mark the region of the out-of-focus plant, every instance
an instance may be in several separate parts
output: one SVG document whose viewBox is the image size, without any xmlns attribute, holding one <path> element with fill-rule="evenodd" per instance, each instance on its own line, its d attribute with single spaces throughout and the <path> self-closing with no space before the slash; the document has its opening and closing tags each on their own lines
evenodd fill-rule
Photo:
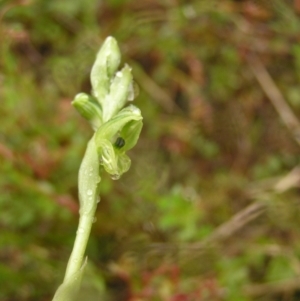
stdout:
<svg viewBox="0 0 300 301">
<path fill-rule="evenodd" d="M 53 300 L 58 301 L 73 300 L 79 290 L 82 276 L 86 262 L 84 255 L 93 222 L 97 205 L 99 201 L 100 175 L 103 169 L 107 171 L 115 181 L 130 168 L 131 161 L 125 153 L 137 143 L 142 127 L 142 118 L 140 110 L 132 105 L 123 108 L 126 102 L 134 99 L 133 81 L 130 67 L 126 65 L 121 71 L 117 71 L 120 63 L 121 54 L 116 41 L 113 37 L 108 37 L 99 51 L 91 72 L 92 95 L 81 93 L 76 96 L 72 104 L 84 118 L 89 121 L 94 131 L 93 135 L 88 144 L 79 172 L 78 183 L 79 187 L 80 215 L 79 224 L 73 249 L 67 267 L 63 282 L 58 289 Z"/>
</svg>

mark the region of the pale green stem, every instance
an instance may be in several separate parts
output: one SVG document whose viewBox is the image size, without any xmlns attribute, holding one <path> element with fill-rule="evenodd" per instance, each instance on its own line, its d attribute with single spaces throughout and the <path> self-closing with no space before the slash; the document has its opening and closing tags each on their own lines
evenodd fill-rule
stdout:
<svg viewBox="0 0 300 301">
<path fill-rule="evenodd" d="M 79 271 L 82 266 L 84 260 L 84 256 L 87 244 L 90 234 L 92 225 L 94 221 L 94 217 L 96 209 L 96 205 L 89 214 L 83 214 L 80 216 L 79 223 L 74 244 L 72 252 L 70 257 L 68 263 L 64 279 L 64 283 L 65 282 L 72 278 L 75 273 Z"/>
</svg>

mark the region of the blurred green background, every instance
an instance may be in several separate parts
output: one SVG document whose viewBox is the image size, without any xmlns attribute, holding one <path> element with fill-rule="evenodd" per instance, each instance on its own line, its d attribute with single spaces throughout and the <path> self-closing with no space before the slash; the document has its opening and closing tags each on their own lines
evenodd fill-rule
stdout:
<svg viewBox="0 0 300 301">
<path fill-rule="evenodd" d="M 0 0 L 0 7 L 0 227 L 0 301 L 50 300 L 62 280 L 75 235 L 78 220 L 77 173 L 87 142 L 92 134 L 90 127 L 69 104 L 77 92 L 90 92 L 89 73 L 99 47 L 107 36 L 113 35 L 119 42 L 124 62 L 128 62 L 133 68 L 134 77 L 140 88 L 140 94 L 134 103 L 143 111 L 144 127 L 138 145 L 131 151 L 132 167 L 119 181 L 112 181 L 108 175 L 102 176 L 101 197 L 87 252 L 89 263 L 78 300 L 141 301 L 215 301 L 287 301 L 300 300 L 300 174 L 299 139 L 300 99 L 300 0 L 253 1 L 213 0 L 113 0 L 109 1 L 91 0 L 30 0 L 18 1 Z"/>
</svg>

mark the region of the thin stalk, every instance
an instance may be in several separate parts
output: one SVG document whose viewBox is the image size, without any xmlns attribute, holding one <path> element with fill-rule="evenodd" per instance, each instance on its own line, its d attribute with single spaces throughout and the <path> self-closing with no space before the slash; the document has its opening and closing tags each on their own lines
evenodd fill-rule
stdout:
<svg viewBox="0 0 300 301">
<path fill-rule="evenodd" d="M 76 237 L 74 243 L 73 249 L 69 259 L 65 274 L 64 281 L 68 281 L 75 273 L 79 271 L 82 266 L 85 252 L 88 241 L 90 235 L 92 224 L 93 224 L 96 207 L 93 210 L 92 214 L 86 215 L 88 214 L 83 214 L 80 216 L 78 228 L 76 233 Z"/>
</svg>

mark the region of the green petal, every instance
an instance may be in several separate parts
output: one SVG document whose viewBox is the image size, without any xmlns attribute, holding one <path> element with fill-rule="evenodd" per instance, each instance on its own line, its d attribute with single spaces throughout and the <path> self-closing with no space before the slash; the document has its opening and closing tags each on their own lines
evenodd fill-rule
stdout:
<svg viewBox="0 0 300 301">
<path fill-rule="evenodd" d="M 129 170 L 131 163 L 130 159 L 127 155 L 123 154 L 120 154 L 116 151 L 111 142 L 105 139 L 102 139 L 99 144 L 98 147 L 99 154 L 100 158 L 100 162 L 103 166 L 106 171 L 111 175 L 113 180 L 119 179 L 121 175 Z"/>
<path fill-rule="evenodd" d="M 119 175 L 121 175 L 129 170 L 129 169 L 131 165 L 131 161 L 129 157 L 125 154 L 120 154 L 118 157 L 118 165 Z"/>
<path fill-rule="evenodd" d="M 100 159 L 100 163 L 109 174 L 114 174 L 118 172 L 117 161 L 117 159 L 115 155 L 115 151 L 112 144 L 109 140 L 103 139 L 97 144 Z"/>
</svg>

